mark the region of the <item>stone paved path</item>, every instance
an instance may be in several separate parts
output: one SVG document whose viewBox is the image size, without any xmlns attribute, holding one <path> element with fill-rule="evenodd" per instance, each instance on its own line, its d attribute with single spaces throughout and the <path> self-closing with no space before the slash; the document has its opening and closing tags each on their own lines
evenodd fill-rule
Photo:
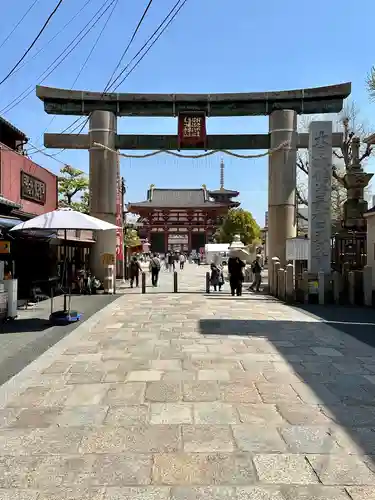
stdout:
<svg viewBox="0 0 375 500">
<path fill-rule="evenodd" d="M 373 349 L 303 313 L 264 296 L 246 295 L 240 299 L 233 299 L 227 294 L 141 294 L 132 291 L 121 297 L 97 317 L 92 318 L 52 348 L 0 389 L 0 500 L 300 500 L 375 500 L 375 487 L 375 359 Z M 199 287 L 206 268 L 191 267 L 184 279 L 191 290 Z"/>
</svg>

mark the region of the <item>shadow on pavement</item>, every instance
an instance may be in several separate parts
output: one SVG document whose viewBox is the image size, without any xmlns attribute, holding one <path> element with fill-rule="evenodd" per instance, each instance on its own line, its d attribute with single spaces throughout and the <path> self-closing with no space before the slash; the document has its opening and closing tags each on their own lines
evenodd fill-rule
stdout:
<svg viewBox="0 0 375 500">
<path fill-rule="evenodd" d="M 256 345 L 256 354 L 244 354 L 242 360 L 248 370 L 262 374 L 269 383 L 270 373 L 273 378 L 275 394 L 284 393 L 280 399 L 276 396 L 277 401 L 285 399 L 284 403 L 292 405 L 297 393 L 301 400 L 300 405 L 308 405 L 306 410 L 317 411 L 316 405 L 321 405 L 319 409 L 336 424 L 342 427 L 346 434 L 339 439 L 344 440 L 344 447 L 351 449 L 350 453 L 360 453 L 347 438 L 349 437 L 375 464 L 375 381 L 375 358 L 373 351 L 364 344 L 345 336 L 341 338 L 323 323 L 310 322 L 261 320 L 200 319 L 200 334 L 209 335 L 238 336 L 239 345 L 246 336 L 254 342 L 255 338 L 259 340 L 259 349 Z M 273 365 L 271 352 L 281 355 L 283 359 L 277 358 L 279 367 Z M 306 426 L 319 424 L 299 423 Z M 335 432 L 331 425 L 330 433 Z"/>
<path fill-rule="evenodd" d="M 337 306 L 301 305 L 303 304 L 294 307 L 312 316 L 320 318 L 326 323 L 335 328 L 343 332 L 372 347 L 375 347 L 375 309 L 362 307 L 349 307 Z"/>
<path fill-rule="evenodd" d="M 3 323 L 0 327 L 0 334 L 20 333 L 29 332 L 40 332 L 46 330 L 52 326 L 48 319 L 42 318 L 24 318 L 20 319 L 17 319 Z"/>
<path fill-rule="evenodd" d="M 37 310 L 20 311 L 20 318 L 6 324 L 3 326 L 12 331 L 0 332 L 0 385 L 4 383 L 19 372 L 26 366 L 67 335 L 97 312 L 118 298 L 120 295 L 102 295 L 88 296 L 75 296 L 72 302 L 72 308 L 82 313 L 81 321 L 62 326 L 53 326 L 48 321 L 50 310 L 50 305 L 49 301 L 39 303 Z M 62 305 L 56 299 L 56 308 Z M 1 335 L 1 333 L 8 333 L 8 335 Z"/>
</svg>

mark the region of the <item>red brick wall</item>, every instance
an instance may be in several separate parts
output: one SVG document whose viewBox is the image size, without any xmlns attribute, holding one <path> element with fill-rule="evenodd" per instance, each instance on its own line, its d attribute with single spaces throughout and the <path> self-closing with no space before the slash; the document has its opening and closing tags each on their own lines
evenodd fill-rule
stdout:
<svg viewBox="0 0 375 500">
<path fill-rule="evenodd" d="M 2 196 L 22 206 L 21 210 L 26 213 L 39 215 L 56 209 L 58 201 L 57 186 L 57 176 L 33 162 L 26 157 L 18 154 L 11 150 L 5 148 L 0 146 L 0 192 Z M 31 201 L 25 199 L 21 199 L 21 170 L 46 183 L 46 202 L 44 205 Z"/>
</svg>

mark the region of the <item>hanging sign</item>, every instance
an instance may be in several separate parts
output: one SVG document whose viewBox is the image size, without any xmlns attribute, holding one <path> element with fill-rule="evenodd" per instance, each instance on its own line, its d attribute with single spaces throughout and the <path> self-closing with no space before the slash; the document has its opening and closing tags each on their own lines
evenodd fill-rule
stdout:
<svg viewBox="0 0 375 500">
<path fill-rule="evenodd" d="M 178 149 L 188 148 L 191 149 L 206 149 L 207 138 L 206 131 L 206 116 L 204 112 L 186 112 L 178 114 Z"/>
</svg>

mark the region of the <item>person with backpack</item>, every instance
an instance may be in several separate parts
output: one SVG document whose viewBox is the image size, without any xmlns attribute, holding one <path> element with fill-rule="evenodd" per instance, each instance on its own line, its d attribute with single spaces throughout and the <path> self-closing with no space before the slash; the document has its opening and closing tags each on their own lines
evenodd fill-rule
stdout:
<svg viewBox="0 0 375 500">
<path fill-rule="evenodd" d="M 161 266 L 160 260 L 157 255 L 158 254 L 153 254 L 153 256 L 150 261 L 150 265 L 149 268 L 151 273 L 152 285 L 152 286 L 156 287 L 158 283 L 158 279 Z"/>
<path fill-rule="evenodd" d="M 252 265 L 252 272 L 254 275 L 254 279 L 252 284 L 249 288 L 248 290 L 250 291 L 254 291 L 254 287 L 257 292 L 261 291 L 259 289 L 261 284 L 262 278 L 261 274 L 262 268 L 260 262 L 261 255 L 259 254 L 258 254 Z"/>
</svg>

